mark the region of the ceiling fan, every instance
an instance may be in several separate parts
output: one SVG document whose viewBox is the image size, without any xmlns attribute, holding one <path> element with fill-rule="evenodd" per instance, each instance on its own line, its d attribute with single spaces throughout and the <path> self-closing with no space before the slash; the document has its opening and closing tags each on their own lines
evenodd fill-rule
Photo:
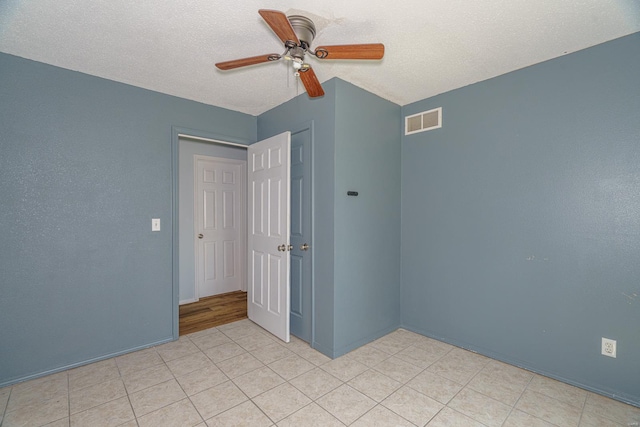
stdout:
<svg viewBox="0 0 640 427">
<path fill-rule="evenodd" d="M 357 44 L 322 46 L 309 50 L 316 33 L 315 25 L 310 19 L 300 15 L 293 15 L 288 17 L 281 11 L 261 9 L 259 13 L 265 21 L 283 43 L 286 51 L 282 54 L 275 53 L 216 63 L 216 67 L 222 70 L 228 70 L 268 62 L 278 61 L 283 58 L 292 61 L 295 75 L 299 76 L 310 98 L 323 96 L 324 92 L 320 83 L 310 65 L 305 62 L 305 54 L 310 54 L 321 60 L 330 59 L 379 60 L 384 56 L 384 45 L 380 43 L 368 44 Z"/>
</svg>

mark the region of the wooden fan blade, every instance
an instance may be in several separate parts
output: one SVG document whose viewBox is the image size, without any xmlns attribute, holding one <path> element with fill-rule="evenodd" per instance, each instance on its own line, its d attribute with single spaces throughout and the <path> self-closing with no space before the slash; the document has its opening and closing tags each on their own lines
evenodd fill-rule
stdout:
<svg viewBox="0 0 640 427">
<path fill-rule="evenodd" d="M 380 60 L 384 55 L 384 45 L 380 43 L 376 43 L 374 44 L 357 44 L 343 45 L 321 46 L 316 48 L 315 51 L 319 59 L 338 59 L 371 60 Z"/>
<path fill-rule="evenodd" d="M 277 60 L 281 58 L 279 54 L 268 54 L 234 60 L 224 62 L 216 63 L 215 66 L 222 70 L 228 70 L 246 66 L 248 66 L 266 62 L 269 62 Z"/>
<path fill-rule="evenodd" d="M 324 96 L 324 91 L 312 68 L 309 67 L 305 72 L 300 71 L 299 75 L 302 82 L 307 92 L 309 97 L 312 98 Z"/>
<path fill-rule="evenodd" d="M 285 43 L 288 41 L 293 41 L 299 46 L 300 42 L 291 24 L 285 14 L 279 11 L 262 9 L 258 11 L 259 13 L 265 21 L 279 38 Z"/>
</svg>

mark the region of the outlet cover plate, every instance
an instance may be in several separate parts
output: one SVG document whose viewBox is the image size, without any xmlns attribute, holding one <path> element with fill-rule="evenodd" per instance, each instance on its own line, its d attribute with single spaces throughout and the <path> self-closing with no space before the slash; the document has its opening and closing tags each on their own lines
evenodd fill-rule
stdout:
<svg viewBox="0 0 640 427">
<path fill-rule="evenodd" d="M 616 340 L 609 339 L 603 337 L 602 339 L 601 354 L 609 357 L 616 358 L 617 348 L 617 344 Z"/>
</svg>

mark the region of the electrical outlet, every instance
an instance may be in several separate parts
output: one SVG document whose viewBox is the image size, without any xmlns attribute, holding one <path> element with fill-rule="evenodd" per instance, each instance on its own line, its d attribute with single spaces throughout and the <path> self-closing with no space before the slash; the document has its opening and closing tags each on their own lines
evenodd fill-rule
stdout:
<svg viewBox="0 0 640 427">
<path fill-rule="evenodd" d="M 159 218 L 156 218 L 152 219 L 152 231 L 160 231 L 161 227 L 160 224 L 160 220 Z"/>
<path fill-rule="evenodd" d="M 603 337 L 602 339 L 601 354 L 610 357 L 616 358 L 616 340 L 609 339 Z"/>
</svg>

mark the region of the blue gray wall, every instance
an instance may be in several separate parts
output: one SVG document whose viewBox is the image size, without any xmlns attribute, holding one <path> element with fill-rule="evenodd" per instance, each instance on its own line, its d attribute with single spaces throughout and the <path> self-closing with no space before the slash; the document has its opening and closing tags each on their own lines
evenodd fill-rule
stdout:
<svg viewBox="0 0 640 427">
<path fill-rule="evenodd" d="M 334 254 L 335 276 L 335 337 L 334 354 L 340 355 L 396 329 L 400 322 L 400 304 L 398 288 L 400 277 L 400 134 L 400 107 L 342 80 L 336 80 L 335 187 L 335 241 Z M 358 191 L 358 196 L 347 196 L 349 190 Z"/>
<path fill-rule="evenodd" d="M 251 142 L 255 141 L 257 124 L 255 117 L 157 93 L 0 53 L 0 272 L 0 386 L 6 383 L 171 339 L 174 316 L 172 274 L 172 126 L 197 129 Z M 162 219 L 162 232 L 151 233 L 151 218 Z"/>
<path fill-rule="evenodd" d="M 640 78 L 640 32 L 639 33 L 403 107 L 403 116 L 442 106 L 443 128 L 402 138 L 402 322 L 407 328 L 640 405 Z M 617 359 L 600 356 L 601 336 L 617 340 Z"/>
<path fill-rule="evenodd" d="M 326 95 L 321 99 L 311 100 L 304 94 L 259 116 L 258 121 L 258 138 L 262 139 L 287 130 L 295 130 L 314 120 L 313 151 L 314 175 L 313 180 L 314 216 L 314 300 L 315 314 L 313 346 L 333 358 L 399 327 L 400 309 L 398 288 L 400 272 L 399 248 L 400 158 L 400 107 L 340 79 L 333 79 L 323 84 Z M 347 197 L 347 190 L 360 191 L 359 197 Z"/>
</svg>

